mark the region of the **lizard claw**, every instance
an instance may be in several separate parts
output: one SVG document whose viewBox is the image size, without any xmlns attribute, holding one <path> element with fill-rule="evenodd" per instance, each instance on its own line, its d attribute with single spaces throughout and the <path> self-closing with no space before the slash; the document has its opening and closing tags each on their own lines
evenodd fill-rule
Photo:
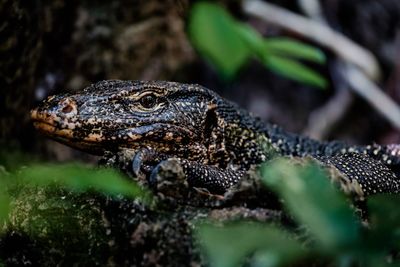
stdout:
<svg viewBox="0 0 400 267">
<path fill-rule="evenodd" d="M 138 151 L 140 152 L 136 153 L 133 159 L 131 166 L 132 171 L 137 177 L 141 175 L 142 175 L 141 170 L 141 168 L 143 160 L 143 155 L 142 151 Z"/>
<path fill-rule="evenodd" d="M 158 164 L 162 161 L 168 158 L 168 156 L 164 154 L 162 154 L 152 149 L 148 148 L 142 148 L 137 152 L 133 158 L 131 165 L 131 169 L 134 174 L 138 177 L 139 176 L 145 176 L 149 175 L 154 168 Z"/>
<path fill-rule="evenodd" d="M 166 159 L 167 157 L 166 155 L 158 153 L 157 151 L 147 148 L 142 148 L 137 152 L 133 158 L 131 165 L 131 169 L 134 174 L 138 177 L 139 176 L 144 176 L 148 175 L 159 162 Z"/>
<path fill-rule="evenodd" d="M 149 184 L 158 190 L 165 193 L 170 191 L 175 193 L 179 188 L 187 190 L 189 186 L 185 176 L 185 174 L 178 158 L 170 158 L 161 162 L 153 169 L 149 178 Z"/>
</svg>

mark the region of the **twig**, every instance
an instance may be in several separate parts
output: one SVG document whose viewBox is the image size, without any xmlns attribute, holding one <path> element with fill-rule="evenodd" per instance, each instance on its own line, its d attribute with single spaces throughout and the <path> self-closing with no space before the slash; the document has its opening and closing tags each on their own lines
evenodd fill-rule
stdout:
<svg viewBox="0 0 400 267">
<path fill-rule="evenodd" d="M 383 115 L 400 131 L 400 111 L 399 107 L 393 100 L 383 93 L 381 89 L 368 79 L 359 69 L 352 65 L 348 64 L 342 69 L 343 75 L 349 76 L 348 81 L 353 90 L 368 101 L 371 105 Z"/>
<path fill-rule="evenodd" d="M 337 59 L 332 65 L 331 72 L 332 77 L 333 75 L 333 81 L 335 88 L 335 95 L 325 104 L 321 107 L 315 110 L 311 113 L 309 117 L 307 126 L 304 131 L 304 134 L 318 140 L 326 139 L 330 132 L 339 121 L 341 121 L 351 106 L 354 100 L 354 95 L 348 89 L 349 86 L 347 80 L 347 76 L 343 76 L 343 73 L 339 72 L 343 64 L 343 60 Z"/>
<path fill-rule="evenodd" d="M 346 64 L 341 73 L 347 80 L 352 89 L 361 96 L 365 98 L 376 110 L 382 114 L 391 122 L 393 126 L 400 130 L 400 109 L 396 103 L 379 89 L 370 79 L 376 80 L 379 76 L 379 68 L 376 60 L 369 51 L 366 50 L 341 34 L 322 24 L 293 13 L 269 3 L 263 2 L 259 0 L 244 0 L 243 7 L 248 14 L 253 15 L 267 22 L 297 33 L 310 39 L 330 49 L 343 59 Z"/>
<path fill-rule="evenodd" d="M 304 132 L 307 135 L 313 138 L 321 140 L 326 138 L 334 127 L 345 115 L 351 106 L 354 99 L 353 95 L 349 90 L 348 79 L 347 74 L 345 77 L 339 70 L 344 64 L 344 60 L 338 57 L 331 65 L 331 73 L 333 84 L 335 88 L 335 95 L 326 103 L 321 107 L 312 112 L 309 117 L 307 126 Z M 324 25 L 328 25 L 323 13 L 319 0 L 297 0 L 298 3 L 301 9 L 307 16 Z"/>
<path fill-rule="evenodd" d="M 260 18 L 267 22 L 297 33 L 310 39 L 331 50 L 336 54 L 345 60 L 354 64 L 365 72 L 371 79 L 376 80 L 380 78 L 380 71 L 378 63 L 372 54 L 343 35 L 326 26 L 307 18 L 284 9 L 272 4 L 258 0 L 245 0 L 243 3 L 243 8 L 247 13 Z"/>
<path fill-rule="evenodd" d="M 316 21 L 321 23 L 325 25 L 327 25 L 327 23 L 323 15 L 322 9 L 320 4 L 319 0 L 299 0 L 297 1 L 301 9 L 305 14 L 306 15 Z"/>
</svg>

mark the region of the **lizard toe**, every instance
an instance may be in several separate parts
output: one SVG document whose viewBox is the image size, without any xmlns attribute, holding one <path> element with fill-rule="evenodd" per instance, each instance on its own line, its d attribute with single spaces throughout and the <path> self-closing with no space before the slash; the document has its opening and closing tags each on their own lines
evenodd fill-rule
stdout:
<svg viewBox="0 0 400 267">
<path fill-rule="evenodd" d="M 143 155 L 139 152 L 137 153 L 136 153 L 132 161 L 131 166 L 132 171 L 134 175 L 139 176 L 142 174 L 141 171 L 142 159 Z"/>
<path fill-rule="evenodd" d="M 149 184 L 158 191 L 164 191 L 163 188 L 176 187 L 180 184 L 185 184 L 184 187 L 188 187 L 184 171 L 180 162 L 178 158 L 170 158 L 160 162 L 152 171 L 149 177 Z"/>
<path fill-rule="evenodd" d="M 137 176 L 146 176 L 151 173 L 155 166 L 161 161 L 166 159 L 166 155 L 160 154 L 153 150 L 147 148 L 143 148 L 138 151 L 133 158 L 131 165 L 131 169 L 133 173 Z"/>
</svg>

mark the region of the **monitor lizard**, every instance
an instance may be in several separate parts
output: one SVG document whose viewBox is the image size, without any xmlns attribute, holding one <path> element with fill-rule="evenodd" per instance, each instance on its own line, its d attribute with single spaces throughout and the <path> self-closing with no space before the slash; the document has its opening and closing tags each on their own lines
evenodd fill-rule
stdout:
<svg viewBox="0 0 400 267">
<path fill-rule="evenodd" d="M 264 122 L 239 106 L 221 97 L 216 93 L 200 85 L 163 81 L 136 81 L 106 80 L 91 85 L 79 93 L 50 96 L 31 112 L 31 117 L 36 128 L 47 136 L 67 145 L 93 154 L 100 155 L 127 150 L 135 151 L 132 161 L 132 169 L 137 174 L 144 172 L 152 182 L 162 167 L 172 161 L 179 164 L 190 186 L 204 188 L 215 194 L 221 194 L 237 183 L 251 167 L 271 159 L 277 155 L 301 158 L 310 157 L 324 165 L 335 169 L 350 181 L 359 184 L 361 190 L 359 194 L 367 196 L 376 193 L 399 193 L 400 145 L 370 145 L 366 146 L 350 145 L 340 141 L 320 142 L 307 137 L 287 132 L 278 126 Z"/>
</svg>

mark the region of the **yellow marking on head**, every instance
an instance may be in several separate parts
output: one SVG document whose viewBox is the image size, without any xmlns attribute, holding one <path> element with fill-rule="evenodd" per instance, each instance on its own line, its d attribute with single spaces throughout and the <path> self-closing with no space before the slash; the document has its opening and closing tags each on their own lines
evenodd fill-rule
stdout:
<svg viewBox="0 0 400 267">
<path fill-rule="evenodd" d="M 142 135 L 129 133 L 127 134 L 129 138 L 133 141 L 140 140 L 142 137 Z"/>
<path fill-rule="evenodd" d="M 163 139 L 167 141 L 171 141 L 174 140 L 173 135 L 173 133 L 171 132 L 167 132 Z"/>
<path fill-rule="evenodd" d="M 85 138 L 83 139 L 86 141 L 99 141 L 103 140 L 103 136 L 100 132 L 100 134 L 95 133 L 97 134 L 90 134 Z"/>
<path fill-rule="evenodd" d="M 37 121 L 33 123 L 35 128 L 47 135 L 54 137 L 58 136 L 66 138 L 72 138 L 73 134 L 73 131 L 70 129 L 58 129 L 54 126 L 48 123 L 44 122 Z"/>
<path fill-rule="evenodd" d="M 207 105 L 207 109 L 209 110 L 213 110 L 217 108 L 217 105 L 214 103 L 210 103 Z"/>
</svg>

